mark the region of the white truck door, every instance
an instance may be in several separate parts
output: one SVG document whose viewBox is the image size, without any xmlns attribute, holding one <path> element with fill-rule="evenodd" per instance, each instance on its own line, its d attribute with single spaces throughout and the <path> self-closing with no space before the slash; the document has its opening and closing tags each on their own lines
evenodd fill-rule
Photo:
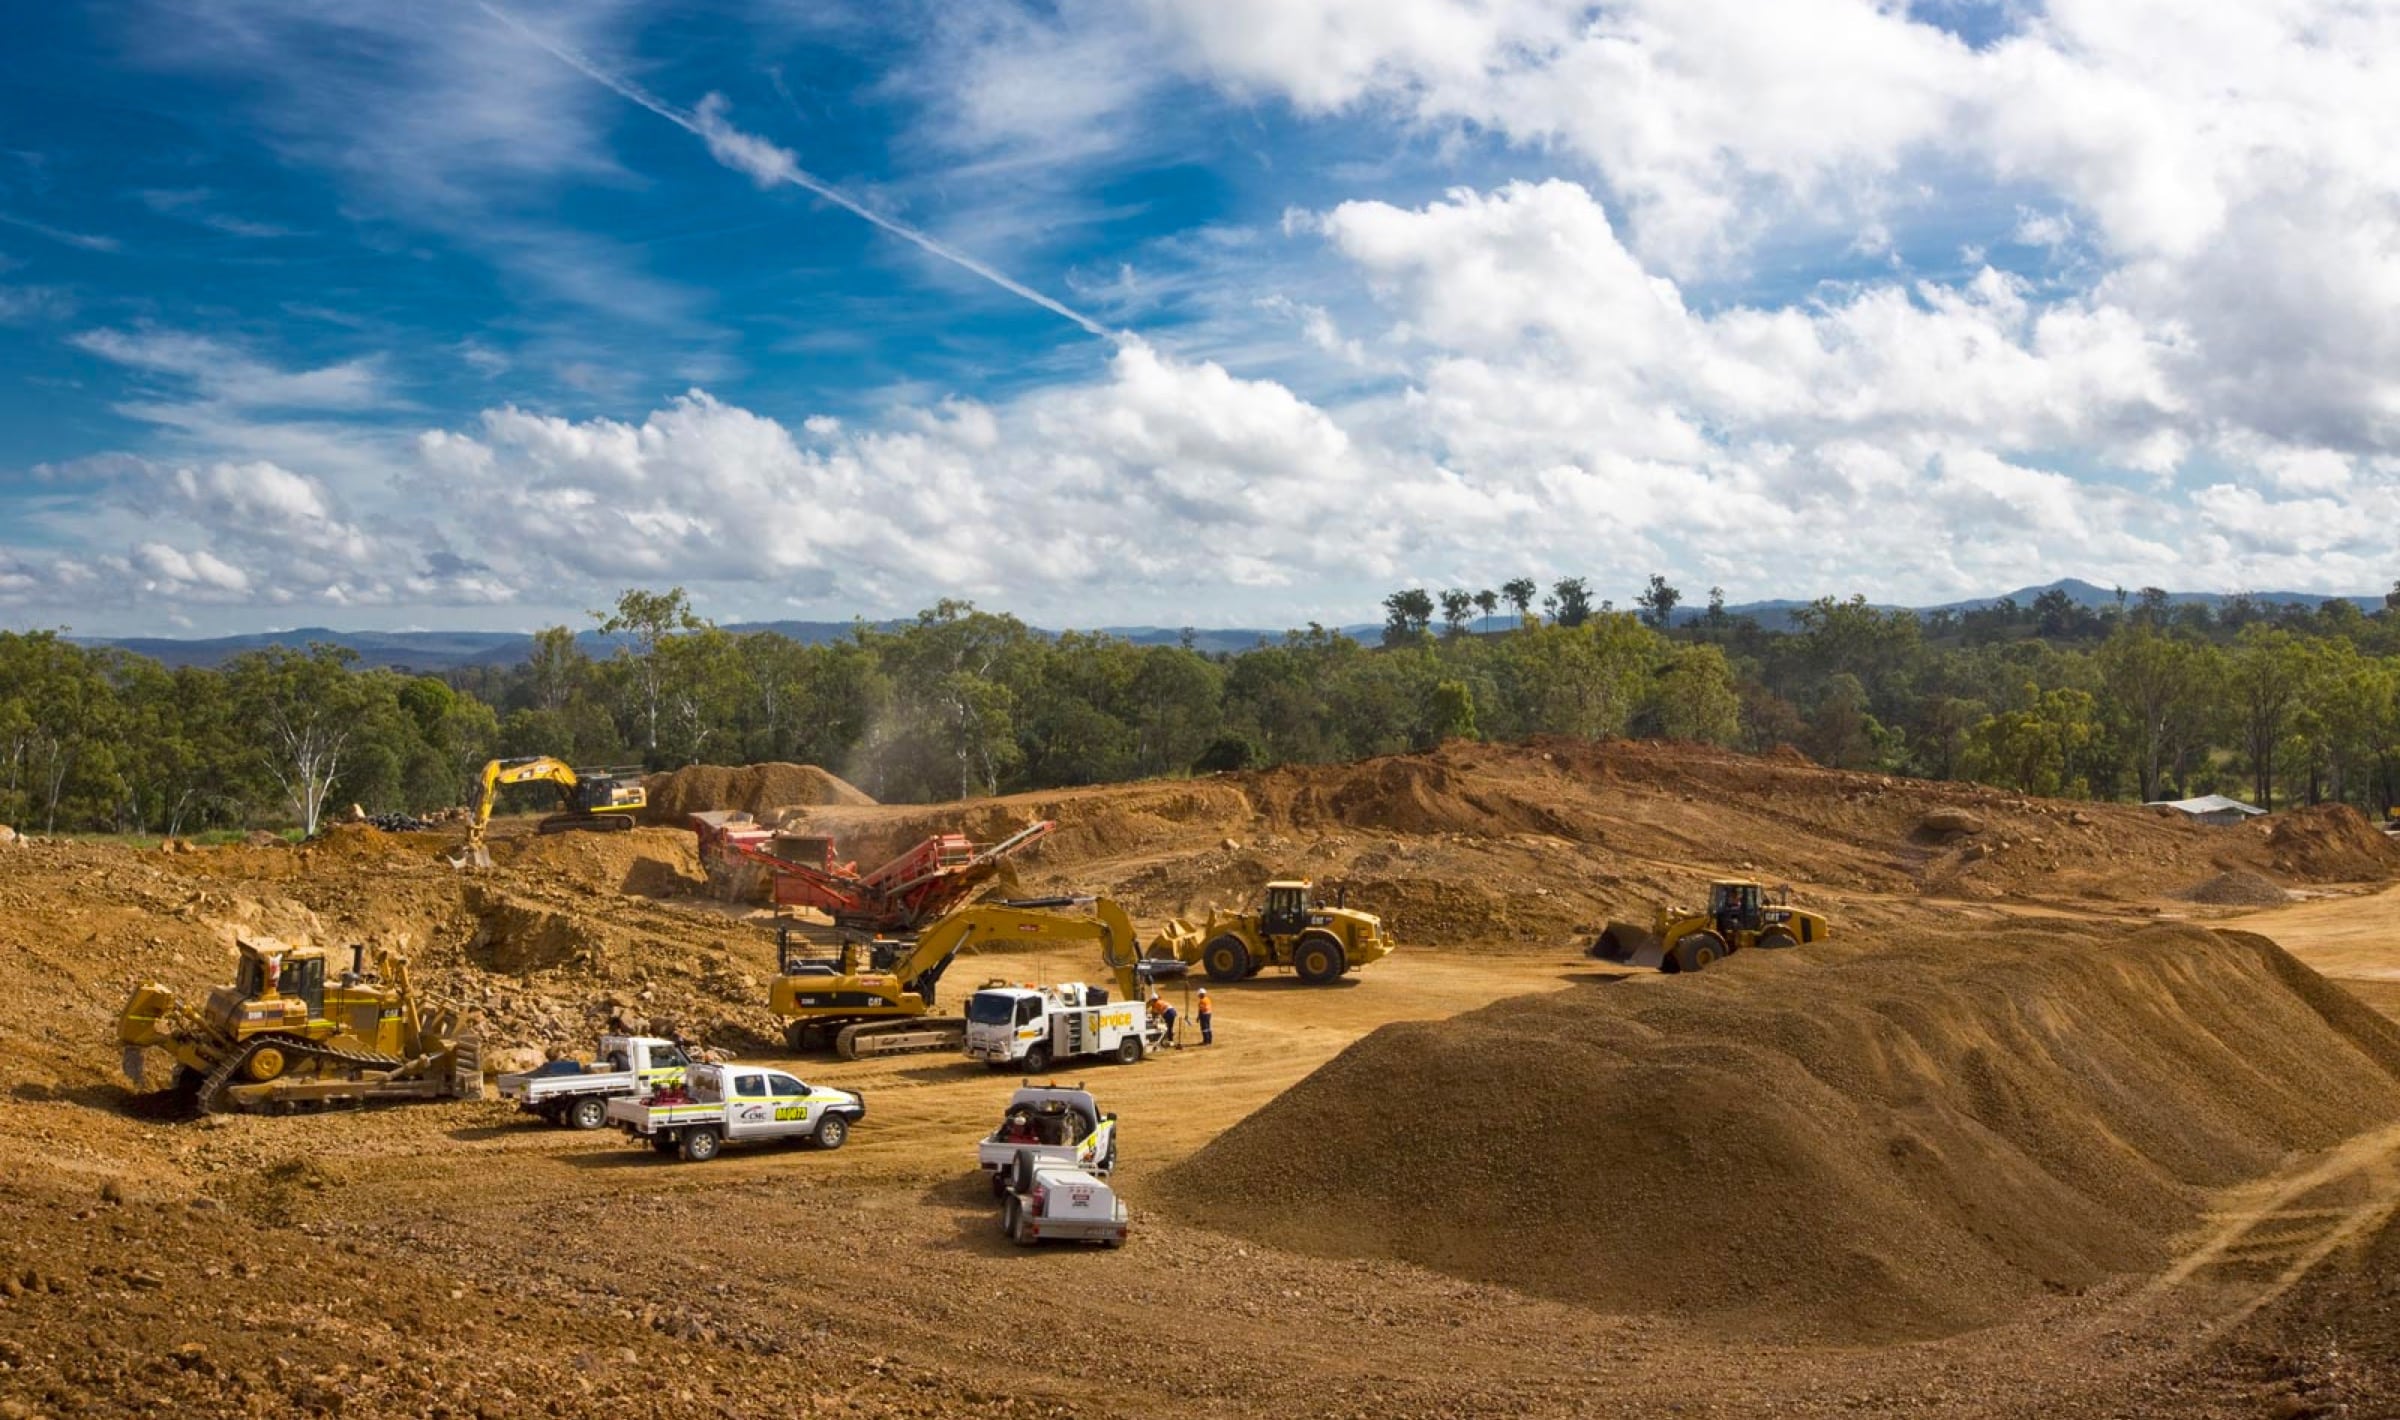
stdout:
<svg viewBox="0 0 2400 1420">
<path fill-rule="evenodd" d="M 809 1088 L 794 1077 L 778 1072 L 769 1072 L 767 1079 L 772 1107 L 769 1133 L 780 1136 L 804 1135 L 812 1131 L 822 1107 L 809 1101 Z"/>
<path fill-rule="evenodd" d="M 726 1133 L 731 1138 L 757 1138 L 775 1133 L 773 1116 L 774 1108 L 767 1071 L 728 1071 L 725 1077 L 729 1083 L 725 1104 Z"/>
</svg>

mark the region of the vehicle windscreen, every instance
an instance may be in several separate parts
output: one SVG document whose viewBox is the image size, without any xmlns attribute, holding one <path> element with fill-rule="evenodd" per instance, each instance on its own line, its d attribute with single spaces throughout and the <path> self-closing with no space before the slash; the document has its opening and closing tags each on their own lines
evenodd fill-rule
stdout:
<svg viewBox="0 0 2400 1420">
<path fill-rule="evenodd" d="M 999 993 L 979 992 L 970 997 L 966 1012 L 969 1022 L 991 1025 L 1010 1025 L 1013 1019 L 1013 997 Z"/>
</svg>

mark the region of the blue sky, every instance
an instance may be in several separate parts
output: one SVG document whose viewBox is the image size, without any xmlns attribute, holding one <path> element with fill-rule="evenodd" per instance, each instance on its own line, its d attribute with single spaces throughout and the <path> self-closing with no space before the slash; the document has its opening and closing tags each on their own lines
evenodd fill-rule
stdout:
<svg viewBox="0 0 2400 1420">
<path fill-rule="evenodd" d="M 2107 584 L 2368 590 L 2388 583 L 2398 363 L 2392 21 L 2329 4 L 2174 23 L 2139 4 L 1561 3 L 1557 0 L 986 0 L 985 4 L 305 4 L 297 0 L 128 0 L 28 12 L 0 61 L 0 624 L 133 634 L 318 624 L 518 628 L 579 617 L 626 585 L 683 583 L 719 619 L 903 614 L 950 594 L 1054 624 L 1277 624 L 1361 619 L 1388 589 L 1580 575 L 1622 600 L 1652 572 L 1738 599 L 1836 592 L 1930 602 L 2074 574 Z"/>
</svg>

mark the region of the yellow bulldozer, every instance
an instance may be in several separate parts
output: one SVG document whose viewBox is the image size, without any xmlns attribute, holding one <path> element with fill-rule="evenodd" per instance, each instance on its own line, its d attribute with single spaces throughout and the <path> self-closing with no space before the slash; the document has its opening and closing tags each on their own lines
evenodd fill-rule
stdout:
<svg viewBox="0 0 2400 1420">
<path fill-rule="evenodd" d="M 1257 912 L 1211 912 L 1203 924 L 1176 924 L 1174 951 L 1187 964 L 1202 967 L 1212 980 L 1222 983 L 1247 979 L 1269 966 L 1289 967 L 1304 983 L 1326 984 L 1363 965 L 1388 955 L 1396 947 L 1377 915 L 1340 905 L 1326 906 L 1313 900 L 1313 886 L 1308 880 L 1284 880 L 1267 883 L 1264 903 Z"/>
<path fill-rule="evenodd" d="M 183 1005 L 166 986 L 147 982 L 134 990 L 118 1018 L 124 1071 L 137 1090 L 145 1087 L 144 1051 L 161 1049 L 175 1061 L 169 1094 L 186 1112 L 282 1111 L 405 1099 L 480 1098 L 483 1089 L 479 1034 L 452 1009 L 426 1007 L 410 983 L 405 957 L 386 951 L 369 968 L 364 948 L 353 946 L 351 966 L 329 982 L 323 950 L 257 937 L 236 939 L 240 962 L 235 983 L 213 989 L 197 1007 Z"/>
<path fill-rule="evenodd" d="M 1829 928 L 1825 916 L 1793 905 L 1788 887 L 1769 890 L 1753 880 L 1712 881 L 1706 910 L 1661 906 L 1649 925 L 1618 921 L 1609 923 L 1588 953 L 1596 959 L 1625 964 L 1654 966 L 1665 973 L 1698 972 L 1736 951 L 1752 948 L 1788 948 L 1826 940 Z"/>
</svg>

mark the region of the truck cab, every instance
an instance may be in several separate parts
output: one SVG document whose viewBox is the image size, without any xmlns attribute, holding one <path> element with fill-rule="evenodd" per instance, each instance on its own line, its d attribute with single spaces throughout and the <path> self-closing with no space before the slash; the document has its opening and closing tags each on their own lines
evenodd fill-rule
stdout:
<svg viewBox="0 0 2400 1420">
<path fill-rule="evenodd" d="M 607 1123 L 606 1102 L 613 1097 L 636 1097 L 683 1082 L 690 1063 L 686 1049 L 676 1041 L 658 1037 L 608 1035 L 600 1038 L 594 1061 L 553 1060 L 534 1070 L 501 1076 L 497 1082 L 500 1096 L 555 1125 L 583 1130 L 597 1129 Z"/>
<path fill-rule="evenodd" d="M 996 1069 L 1013 1067 L 1038 1074 L 1060 1060 L 1103 1055 L 1125 1064 L 1136 1063 L 1155 1043 L 1142 1001 L 1112 999 L 1107 987 L 1083 983 L 1036 986 L 994 982 L 974 992 L 966 1004 L 965 1054 Z"/>
<path fill-rule="evenodd" d="M 825 1149 L 839 1148 L 865 1111 L 862 1094 L 809 1085 L 787 1072 L 757 1065 L 700 1064 L 689 1067 L 683 1087 L 667 1087 L 645 1099 L 614 1098 L 607 1106 L 606 1119 L 661 1153 L 675 1152 L 688 1161 L 699 1162 L 714 1158 L 724 1143 L 786 1138 L 810 1140 Z"/>
</svg>

